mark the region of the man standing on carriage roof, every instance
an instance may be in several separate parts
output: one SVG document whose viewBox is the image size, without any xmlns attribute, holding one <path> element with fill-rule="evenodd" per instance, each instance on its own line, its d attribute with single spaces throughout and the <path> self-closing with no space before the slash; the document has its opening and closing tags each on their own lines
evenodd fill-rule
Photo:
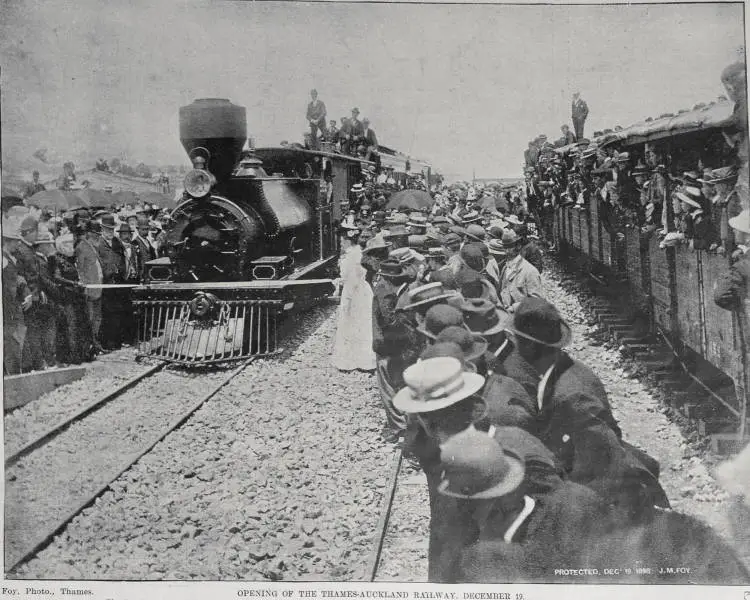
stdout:
<svg viewBox="0 0 750 600">
<path fill-rule="evenodd" d="M 309 123 L 312 143 L 313 148 L 318 148 L 318 131 L 319 129 L 324 139 L 327 135 L 326 116 L 326 108 L 324 103 L 318 99 L 318 95 L 317 90 L 312 89 L 310 93 L 312 99 L 307 108 L 306 117 Z"/>
<path fill-rule="evenodd" d="M 584 124 L 589 112 L 587 104 L 580 96 L 580 92 L 574 92 L 572 100 L 572 112 L 571 114 L 575 132 L 576 139 L 580 140 L 584 138 Z"/>
</svg>

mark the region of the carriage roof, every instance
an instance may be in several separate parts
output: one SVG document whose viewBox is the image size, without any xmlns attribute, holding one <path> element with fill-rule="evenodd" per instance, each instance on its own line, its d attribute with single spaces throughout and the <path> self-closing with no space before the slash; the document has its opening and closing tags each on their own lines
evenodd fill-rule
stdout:
<svg viewBox="0 0 750 600">
<path fill-rule="evenodd" d="M 719 129 L 731 125 L 733 121 L 734 104 L 726 99 L 703 107 L 647 121 L 642 121 L 618 131 L 596 137 L 592 141 L 601 146 L 616 143 L 627 146 L 645 143 L 684 134 Z M 556 149 L 559 154 L 566 155 L 577 145 L 575 143 Z"/>
</svg>

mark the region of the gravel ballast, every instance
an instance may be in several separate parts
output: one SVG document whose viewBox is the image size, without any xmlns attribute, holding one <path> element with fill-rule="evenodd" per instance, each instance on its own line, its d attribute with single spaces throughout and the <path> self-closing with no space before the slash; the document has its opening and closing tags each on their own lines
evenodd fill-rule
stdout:
<svg viewBox="0 0 750 600">
<path fill-rule="evenodd" d="M 147 579 L 356 580 L 365 578 L 394 447 L 379 438 L 384 420 L 373 375 L 358 372 L 340 373 L 329 364 L 337 317 L 332 306 L 313 310 L 298 321 L 299 331 L 283 343 L 288 350 L 280 356 L 255 361 L 202 408 L 182 427 L 167 437 L 111 486 L 93 506 L 85 510 L 39 555 L 18 570 L 23 578 Z"/>
<path fill-rule="evenodd" d="M 6 471 L 5 503 L 6 513 L 5 558 L 8 566 L 38 542 L 62 519 L 79 506 L 89 495 L 114 478 L 133 456 L 165 430 L 173 420 L 222 379 L 220 373 L 199 376 L 192 374 L 162 372 L 153 375 L 83 420 L 79 421 Z"/>
</svg>

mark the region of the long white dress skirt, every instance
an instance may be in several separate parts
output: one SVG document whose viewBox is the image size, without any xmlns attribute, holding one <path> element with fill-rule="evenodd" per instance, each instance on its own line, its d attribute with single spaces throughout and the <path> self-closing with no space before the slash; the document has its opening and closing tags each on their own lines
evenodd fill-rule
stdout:
<svg viewBox="0 0 750 600">
<path fill-rule="evenodd" d="M 343 286 L 338 315 L 337 329 L 333 355 L 333 365 L 342 371 L 375 369 L 375 355 L 372 349 L 372 306 L 373 296 L 371 288 L 365 279 L 365 270 L 361 265 L 362 252 L 360 246 L 351 246 L 340 260 L 340 270 Z"/>
</svg>

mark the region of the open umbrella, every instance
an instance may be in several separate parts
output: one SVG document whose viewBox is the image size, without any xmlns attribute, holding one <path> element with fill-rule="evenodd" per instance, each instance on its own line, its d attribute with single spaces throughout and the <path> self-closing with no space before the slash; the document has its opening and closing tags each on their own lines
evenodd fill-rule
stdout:
<svg viewBox="0 0 750 600">
<path fill-rule="evenodd" d="M 81 200 L 84 206 L 100 208 L 108 208 L 113 204 L 112 195 L 100 190 L 89 188 L 78 190 L 71 192 Z"/>
<path fill-rule="evenodd" d="M 422 208 L 431 208 L 435 201 L 429 193 L 421 190 L 408 189 L 397 192 L 391 196 L 386 206 L 387 209 L 395 209 L 406 208 L 414 210 L 419 210 Z"/>
<path fill-rule="evenodd" d="M 121 190 L 111 195 L 111 203 L 116 205 L 135 204 L 138 202 L 138 196 L 135 192 L 128 190 Z"/>
<path fill-rule="evenodd" d="M 26 200 L 26 204 L 34 204 L 43 209 L 47 209 L 54 212 L 62 212 L 79 208 L 87 208 L 89 205 L 87 199 L 79 197 L 75 192 L 52 189 L 38 192 L 30 198 Z"/>
<path fill-rule="evenodd" d="M 173 197 L 154 191 L 149 191 L 139 195 L 141 202 L 153 204 L 160 208 L 172 209 L 178 204 Z"/>
</svg>

